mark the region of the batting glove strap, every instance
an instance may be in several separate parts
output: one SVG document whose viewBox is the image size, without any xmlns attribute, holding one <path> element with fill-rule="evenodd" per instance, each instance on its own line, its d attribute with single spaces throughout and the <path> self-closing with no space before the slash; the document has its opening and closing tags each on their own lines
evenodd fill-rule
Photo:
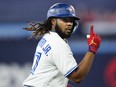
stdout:
<svg viewBox="0 0 116 87">
<path fill-rule="evenodd" d="M 89 46 L 89 52 L 91 52 L 95 54 L 96 54 L 97 51 L 99 47 L 97 47 Z"/>
</svg>

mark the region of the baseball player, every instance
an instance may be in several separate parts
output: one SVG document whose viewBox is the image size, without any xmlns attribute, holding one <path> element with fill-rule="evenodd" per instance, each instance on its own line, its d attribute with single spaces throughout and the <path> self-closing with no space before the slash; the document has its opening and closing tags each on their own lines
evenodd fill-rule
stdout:
<svg viewBox="0 0 116 87">
<path fill-rule="evenodd" d="M 94 32 L 93 27 L 92 25 L 90 28 L 90 35 L 87 36 L 88 50 L 81 62 L 78 65 L 77 62 L 76 62 L 72 52 L 69 45 L 68 46 L 67 40 L 78 26 L 78 22 L 76 22 L 80 19 L 75 15 L 75 11 L 74 6 L 63 3 L 57 3 L 55 4 L 49 8 L 47 15 L 47 20 L 42 23 L 31 23 L 31 26 L 23 29 L 25 29 L 30 31 L 34 31 L 31 37 L 30 38 L 36 37 L 34 38 L 40 39 L 37 45 L 34 57 L 33 64 L 31 70 L 31 72 L 27 79 L 24 81 L 23 86 L 24 87 L 70 87 L 70 85 L 68 85 L 68 80 L 69 80 L 76 83 L 80 83 L 85 77 L 88 73 L 92 65 L 93 60 L 96 53 L 100 45 L 101 40 L 99 36 Z"/>
</svg>

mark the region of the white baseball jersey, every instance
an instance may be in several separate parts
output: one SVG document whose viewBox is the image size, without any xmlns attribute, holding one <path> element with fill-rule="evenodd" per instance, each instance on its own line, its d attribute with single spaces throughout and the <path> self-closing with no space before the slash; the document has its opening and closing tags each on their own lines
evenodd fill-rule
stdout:
<svg viewBox="0 0 116 87">
<path fill-rule="evenodd" d="M 28 85 L 36 87 L 66 87 L 68 82 L 68 80 L 67 76 L 73 71 L 77 68 L 77 64 L 75 59 L 74 58 L 71 50 L 69 46 L 58 34 L 54 32 L 50 32 L 50 33 L 45 34 L 39 42 L 37 46 L 36 51 L 34 57 L 33 65 L 32 66 L 31 73 L 27 79 L 25 80 L 23 84 L 26 85 Z"/>
</svg>

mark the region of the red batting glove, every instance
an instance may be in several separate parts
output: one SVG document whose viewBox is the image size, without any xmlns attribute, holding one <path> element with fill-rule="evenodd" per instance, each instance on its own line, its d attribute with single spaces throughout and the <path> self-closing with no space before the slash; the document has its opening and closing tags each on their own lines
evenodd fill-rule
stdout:
<svg viewBox="0 0 116 87">
<path fill-rule="evenodd" d="M 95 54 L 100 46 L 101 40 L 100 36 L 98 36 L 95 32 L 94 34 L 93 26 L 91 26 L 90 29 L 90 35 L 87 35 L 87 42 L 89 47 L 89 51 L 94 53 Z"/>
</svg>

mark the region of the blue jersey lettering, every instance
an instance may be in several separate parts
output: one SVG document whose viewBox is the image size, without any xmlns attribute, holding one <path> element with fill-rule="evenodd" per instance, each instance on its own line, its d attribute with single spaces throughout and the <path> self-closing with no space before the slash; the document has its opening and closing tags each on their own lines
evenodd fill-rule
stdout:
<svg viewBox="0 0 116 87">
<path fill-rule="evenodd" d="M 46 42 L 45 38 L 42 38 L 38 44 L 42 49 L 43 46 Z"/>
<path fill-rule="evenodd" d="M 36 69 L 38 65 L 39 61 L 41 57 L 41 54 L 43 53 L 37 52 L 38 53 L 34 55 L 37 57 L 34 65 L 31 70 L 31 73 L 34 74 L 34 72 Z"/>
<path fill-rule="evenodd" d="M 51 46 L 48 44 L 44 49 L 44 46 L 42 50 L 44 51 L 44 52 L 47 57 L 49 55 L 47 53 L 51 50 Z"/>
</svg>

